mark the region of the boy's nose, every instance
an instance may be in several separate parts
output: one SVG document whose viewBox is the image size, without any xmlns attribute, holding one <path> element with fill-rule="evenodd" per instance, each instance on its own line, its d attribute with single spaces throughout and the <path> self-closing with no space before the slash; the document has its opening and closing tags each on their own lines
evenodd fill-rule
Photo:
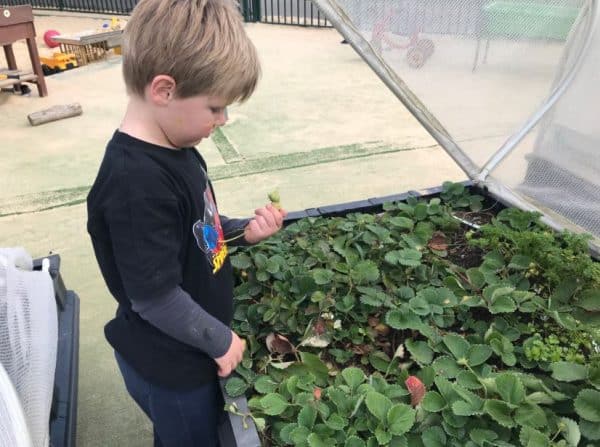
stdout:
<svg viewBox="0 0 600 447">
<path fill-rule="evenodd" d="M 220 113 L 217 119 L 216 125 L 219 126 L 223 126 L 228 120 L 228 113 L 227 108 L 224 108 L 222 112 L 223 113 Z"/>
</svg>

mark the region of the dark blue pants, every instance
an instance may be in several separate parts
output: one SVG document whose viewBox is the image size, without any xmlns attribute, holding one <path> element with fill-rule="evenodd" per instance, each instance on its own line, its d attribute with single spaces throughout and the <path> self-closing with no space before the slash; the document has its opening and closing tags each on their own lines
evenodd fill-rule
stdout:
<svg viewBox="0 0 600 447">
<path fill-rule="evenodd" d="M 128 392 L 153 423 L 154 427 L 154 447 L 218 447 L 217 427 L 223 412 L 218 382 L 214 381 L 199 388 L 187 391 L 180 391 L 159 387 L 144 380 L 119 354 L 115 352 L 116 360 L 123 377 Z"/>
</svg>

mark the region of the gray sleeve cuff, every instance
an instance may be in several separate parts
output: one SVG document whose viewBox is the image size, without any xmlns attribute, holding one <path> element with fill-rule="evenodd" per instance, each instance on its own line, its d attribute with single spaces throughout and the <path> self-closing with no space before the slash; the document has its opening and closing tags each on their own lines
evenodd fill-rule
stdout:
<svg viewBox="0 0 600 447">
<path fill-rule="evenodd" d="M 232 340 L 232 333 L 229 327 L 208 313 L 198 304 L 181 287 L 177 286 L 165 294 L 147 299 L 132 302 L 132 308 L 145 320 L 166 334 L 179 341 L 195 347 L 214 358 L 222 357 L 228 350 Z"/>
</svg>

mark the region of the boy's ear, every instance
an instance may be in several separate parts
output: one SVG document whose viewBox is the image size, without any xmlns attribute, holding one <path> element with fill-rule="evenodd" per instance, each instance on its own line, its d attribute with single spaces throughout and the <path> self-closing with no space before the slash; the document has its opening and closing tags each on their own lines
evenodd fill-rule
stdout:
<svg viewBox="0 0 600 447">
<path fill-rule="evenodd" d="M 147 90 L 148 97 L 154 104 L 163 106 L 168 104 L 172 98 L 174 98 L 176 87 L 176 82 L 170 75 L 157 75 L 152 80 L 148 87 L 148 92 Z"/>
</svg>

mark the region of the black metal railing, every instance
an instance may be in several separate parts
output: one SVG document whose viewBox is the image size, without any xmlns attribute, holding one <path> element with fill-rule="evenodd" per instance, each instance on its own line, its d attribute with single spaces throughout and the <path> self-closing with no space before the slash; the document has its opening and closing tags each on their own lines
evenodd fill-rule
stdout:
<svg viewBox="0 0 600 447">
<path fill-rule="evenodd" d="M 402 2 L 395 0 L 370 0 L 347 3 L 346 12 L 353 20 L 355 26 L 362 30 L 369 30 L 374 28 L 377 21 L 381 21 L 388 13 L 394 16 L 390 21 L 392 29 L 390 31 L 400 34 L 410 34 L 417 30 L 421 32 L 433 34 L 447 34 L 470 35 L 476 34 L 480 24 L 482 7 L 491 0 L 413 0 Z"/>
<path fill-rule="evenodd" d="M 0 0 L 0 5 L 11 6 L 24 5 L 28 4 L 37 9 L 78 12 L 99 13 L 104 14 L 125 15 L 130 14 L 138 0 Z"/>
<path fill-rule="evenodd" d="M 311 0 L 239 0 L 239 7 L 245 21 L 279 24 L 324 27 L 330 27 L 330 24 Z M 130 14 L 138 0 L 0 0 L 0 5 L 12 6 L 29 4 L 38 9 L 124 15 Z"/>
<path fill-rule="evenodd" d="M 295 25 L 317 27 L 330 27 L 332 26 L 313 2 L 312 0 L 256 0 L 255 3 L 258 3 L 260 14 L 259 21 L 263 23 L 279 24 L 284 25 Z"/>
<path fill-rule="evenodd" d="M 350 16 L 356 19 L 354 23 L 362 29 L 369 29 L 374 26 L 374 20 L 387 8 L 400 6 L 399 16 L 395 18 L 395 32 L 402 34 L 410 34 L 415 28 L 425 33 L 442 34 L 459 34 L 474 35 L 478 29 L 482 6 L 491 0 L 411 0 L 403 2 L 396 0 L 356 0 L 344 3 Z M 274 24 L 319 27 L 331 27 L 330 23 L 312 0 L 239 0 L 239 7 L 245 21 Z M 97 13 L 118 15 L 131 13 L 138 0 L 0 0 L 0 5 L 11 6 L 29 4 L 39 9 Z"/>
</svg>

